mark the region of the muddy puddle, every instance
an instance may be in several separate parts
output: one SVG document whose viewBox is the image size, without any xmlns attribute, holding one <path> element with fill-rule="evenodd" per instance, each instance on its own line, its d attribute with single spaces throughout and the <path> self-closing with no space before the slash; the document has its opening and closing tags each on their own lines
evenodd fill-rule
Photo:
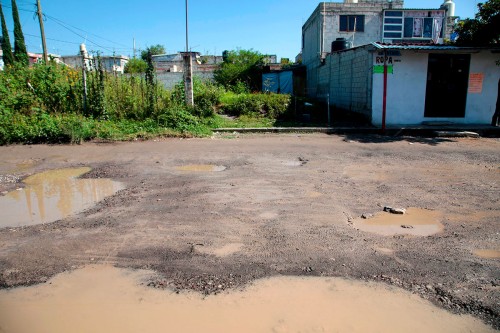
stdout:
<svg viewBox="0 0 500 333">
<path fill-rule="evenodd" d="M 12 227 L 25 226 L 52 222 L 66 217 L 89 208 L 96 203 L 124 188 L 123 184 L 107 179 L 82 179 L 76 178 L 92 170 L 84 166 L 83 168 L 73 168 L 52 170 L 36 174 L 24 179 L 25 187 L 10 192 L 0 198 L 0 227 Z"/>
<path fill-rule="evenodd" d="M 43 285 L 0 291 L 0 331 L 5 333 L 34 332 L 43 333 L 76 332 L 146 332 L 241 332 L 427 332 L 495 332 L 490 328 L 471 316 L 453 315 L 410 293 L 381 284 L 358 282 L 334 278 L 314 278 L 282 277 L 260 280 L 242 291 L 234 291 L 204 298 L 199 294 L 184 292 L 177 294 L 171 291 L 148 288 L 140 284 L 154 273 L 147 271 L 134 271 L 94 265 L 69 273 L 60 274 Z"/>
<path fill-rule="evenodd" d="M 372 217 L 367 219 L 359 218 L 354 221 L 353 226 L 358 229 L 364 231 L 378 234 L 386 236 L 399 235 L 429 236 L 443 231 L 444 227 L 441 223 L 442 213 L 435 211 L 416 208 L 408 208 L 405 215 L 393 214 L 386 212 L 379 212 Z"/>
<path fill-rule="evenodd" d="M 486 249 L 481 249 L 473 251 L 473 254 L 481 258 L 490 259 L 500 259 L 500 250 Z"/>
<path fill-rule="evenodd" d="M 176 169 L 180 171 L 191 172 L 220 172 L 226 170 L 226 167 L 221 165 L 199 164 L 201 165 L 192 165 L 178 166 Z"/>
</svg>

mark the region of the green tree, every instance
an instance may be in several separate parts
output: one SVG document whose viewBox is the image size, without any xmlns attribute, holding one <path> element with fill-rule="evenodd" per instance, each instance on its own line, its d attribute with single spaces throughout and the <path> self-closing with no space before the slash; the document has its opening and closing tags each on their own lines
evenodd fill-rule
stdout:
<svg viewBox="0 0 500 333">
<path fill-rule="evenodd" d="M 459 22 L 455 28 L 455 32 L 459 35 L 456 44 L 460 45 L 475 46 L 481 46 L 494 44 L 498 44 L 500 41 L 500 0 L 488 0 L 484 3 L 478 3 L 478 11 L 476 14 L 474 19 L 466 19 Z"/>
<path fill-rule="evenodd" d="M 265 56 L 256 51 L 239 49 L 235 51 L 224 51 L 223 56 L 223 61 L 215 72 L 214 77 L 217 82 L 229 89 L 233 90 L 243 85 L 252 90 L 260 90 L 261 86 L 261 80 L 262 68 Z"/>
<path fill-rule="evenodd" d="M 152 53 L 150 49 L 146 56 L 146 69 L 145 74 L 147 101 L 147 113 L 146 113 L 148 117 L 152 115 L 155 111 L 156 100 L 157 98 L 156 93 L 155 71 L 153 62 L 152 57 Z"/>
<path fill-rule="evenodd" d="M 3 59 L 5 66 L 9 66 L 13 65 L 14 61 L 14 57 L 13 56 L 11 47 L 10 40 L 5 20 L 1 4 L 0 2 L 0 15 L 2 32 L 1 41 L 0 39 L 1 44 L 1 48 L 3 52 Z"/>
<path fill-rule="evenodd" d="M 143 59 L 135 58 L 134 58 L 129 60 L 125 66 L 124 71 L 124 73 L 132 74 L 137 73 L 145 73 L 147 68 L 147 63 Z"/>
<path fill-rule="evenodd" d="M 14 55 L 15 61 L 25 66 L 29 66 L 29 60 L 25 43 L 24 37 L 21 26 L 17 5 L 15 0 L 12 0 L 12 10 L 14 25 Z"/>
<path fill-rule="evenodd" d="M 158 44 L 146 48 L 146 50 L 143 50 L 141 53 L 141 59 L 147 62 L 148 56 L 148 52 L 152 53 L 150 54 L 152 55 L 156 55 L 165 54 L 166 52 L 165 47 L 162 45 Z"/>
</svg>

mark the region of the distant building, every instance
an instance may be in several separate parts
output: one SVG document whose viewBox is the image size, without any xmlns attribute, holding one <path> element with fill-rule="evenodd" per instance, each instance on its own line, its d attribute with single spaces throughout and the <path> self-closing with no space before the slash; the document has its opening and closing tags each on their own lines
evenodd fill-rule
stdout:
<svg viewBox="0 0 500 333">
<path fill-rule="evenodd" d="M 115 55 L 111 56 L 100 56 L 100 57 L 104 70 L 111 73 L 116 73 L 123 74 L 124 72 L 125 66 L 129 60 L 129 57 L 122 55 Z M 70 55 L 68 56 L 60 56 L 60 61 L 73 68 L 83 68 L 83 59 L 82 55 Z M 85 60 L 85 65 L 88 70 L 94 68 L 94 63 L 95 57 L 86 53 Z"/>
<path fill-rule="evenodd" d="M 124 72 L 125 66 L 128 62 L 129 61 L 129 57 L 122 55 L 118 55 L 114 56 L 101 56 L 101 60 L 103 64 L 105 71 L 113 73 L 118 73 L 123 74 Z"/>
<path fill-rule="evenodd" d="M 3 56 L 3 52 L 0 48 L 0 70 L 3 70 L 4 66 Z"/>
</svg>

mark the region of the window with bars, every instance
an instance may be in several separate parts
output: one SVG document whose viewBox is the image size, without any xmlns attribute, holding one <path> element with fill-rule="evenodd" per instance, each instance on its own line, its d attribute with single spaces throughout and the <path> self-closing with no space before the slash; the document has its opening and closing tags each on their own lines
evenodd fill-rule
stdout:
<svg viewBox="0 0 500 333">
<path fill-rule="evenodd" d="M 365 19 L 365 15 L 340 15 L 340 18 L 339 31 L 346 32 L 364 32 Z"/>
</svg>

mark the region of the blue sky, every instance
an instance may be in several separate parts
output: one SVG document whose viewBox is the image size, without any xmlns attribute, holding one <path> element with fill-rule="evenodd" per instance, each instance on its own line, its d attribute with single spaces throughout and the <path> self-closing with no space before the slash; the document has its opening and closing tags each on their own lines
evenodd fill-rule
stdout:
<svg viewBox="0 0 500 333">
<path fill-rule="evenodd" d="M 169 53 L 185 50 L 185 0 L 142 1 L 132 0 L 87 0 L 83 1 L 69 0 L 41 0 L 43 11 L 46 15 L 45 28 L 49 52 L 62 55 L 78 54 L 80 43 L 86 43 L 89 51 L 101 51 L 105 54 L 115 54 L 133 55 L 133 41 L 135 37 L 137 50 L 156 44 L 163 44 Z M 221 54 L 223 50 L 242 48 L 294 59 L 300 50 L 302 25 L 320 2 L 312 0 L 294 0 L 290 1 L 276 0 L 231 1 L 225 0 L 189 0 L 189 40 L 190 48 L 203 54 Z M 34 16 L 36 0 L 17 0 L 23 30 L 29 52 L 42 52 L 38 21 Z M 477 0 L 456 0 L 456 14 L 463 18 L 475 16 Z M 438 8 L 443 0 L 405 0 L 405 8 Z M 10 0 L 0 0 L 5 14 L 9 30 L 13 29 Z M 13 43 L 13 32 L 9 35 Z"/>
</svg>

